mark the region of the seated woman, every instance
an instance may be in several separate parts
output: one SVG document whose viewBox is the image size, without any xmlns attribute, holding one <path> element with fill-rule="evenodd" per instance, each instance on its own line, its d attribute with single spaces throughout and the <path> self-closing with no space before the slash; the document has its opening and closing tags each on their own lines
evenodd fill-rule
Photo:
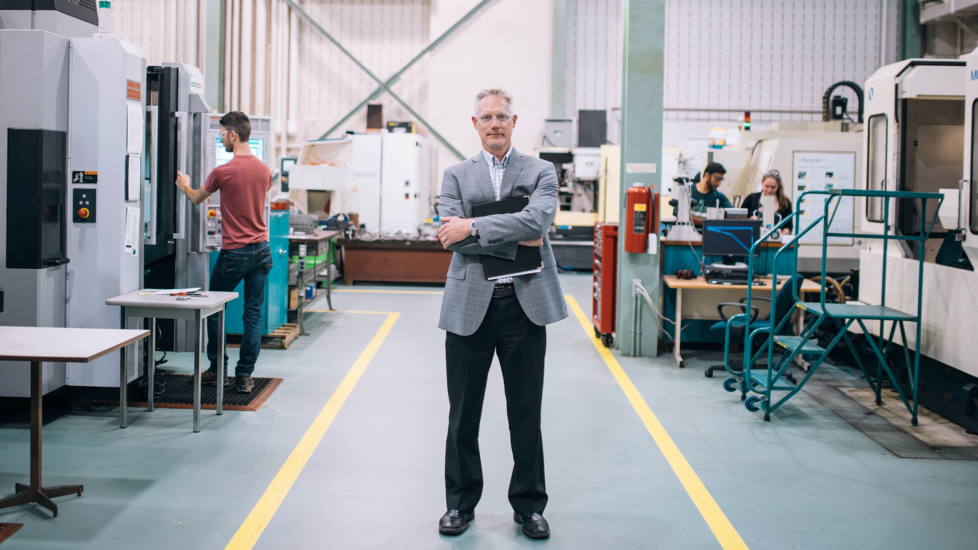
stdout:
<svg viewBox="0 0 978 550">
<path fill-rule="evenodd" d="M 762 191 L 753 193 L 747 196 L 741 204 L 741 208 L 746 208 L 749 216 L 756 219 L 762 217 L 761 197 L 762 193 L 767 196 L 776 196 L 777 200 L 778 214 L 780 214 L 779 222 L 784 219 L 792 213 L 792 206 L 790 200 L 784 195 L 782 180 L 780 174 L 777 170 L 770 170 L 763 175 L 762 180 Z M 793 219 L 783 226 L 781 230 L 782 234 L 790 235 L 793 228 Z"/>
</svg>

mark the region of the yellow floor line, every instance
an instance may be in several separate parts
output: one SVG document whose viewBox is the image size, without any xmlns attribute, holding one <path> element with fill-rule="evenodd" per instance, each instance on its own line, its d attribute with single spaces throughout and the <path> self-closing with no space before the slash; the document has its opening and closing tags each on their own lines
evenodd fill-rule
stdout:
<svg viewBox="0 0 978 550">
<path fill-rule="evenodd" d="M 361 289 L 333 289 L 333 292 L 364 293 L 378 293 L 401 294 L 413 294 L 436 295 L 442 295 L 444 291 L 425 291 L 403 290 Z"/>
<path fill-rule="evenodd" d="M 385 315 L 400 314 L 393 312 L 371 311 L 347 310 L 314 310 L 308 309 L 303 311 L 306 313 L 336 313 L 359 314 L 381 314 Z"/>
<path fill-rule="evenodd" d="M 398 319 L 400 313 L 389 313 L 387 318 L 352 367 L 286 461 L 249 515 L 226 547 L 226 550 L 248 550 L 252 549 L 301 472 L 372 359 Z"/>
<path fill-rule="evenodd" d="M 652 437 L 724 550 L 747 550 L 747 546 L 715 501 L 641 395 L 610 351 L 602 345 L 599 339 L 593 336 L 593 328 L 590 320 L 571 295 L 565 295 L 566 301 L 573 311 L 590 339 L 624 392 Z"/>
</svg>

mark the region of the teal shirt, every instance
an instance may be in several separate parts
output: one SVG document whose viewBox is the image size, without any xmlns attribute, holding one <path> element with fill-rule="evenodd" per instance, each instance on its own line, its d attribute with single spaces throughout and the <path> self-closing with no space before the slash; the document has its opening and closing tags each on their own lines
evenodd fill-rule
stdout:
<svg viewBox="0 0 978 550">
<path fill-rule="evenodd" d="M 723 208 L 733 208 L 733 205 L 725 195 L 717 190 L 711 190 L 708 194 L 703 194 L 699 192 L 695 185 L 691 188 L 691 198 L 700 202 L 692 207 L 693 212 L 705 213 L 707 207 L 715 207 L 719 200 L 719 206 Z"/>
</svg>

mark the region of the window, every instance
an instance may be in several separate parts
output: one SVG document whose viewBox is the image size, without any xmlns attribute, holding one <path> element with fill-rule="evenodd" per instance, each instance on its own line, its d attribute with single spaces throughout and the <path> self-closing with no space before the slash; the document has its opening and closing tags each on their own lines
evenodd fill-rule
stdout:
<svg viewBox="0 0 978 550">
<path fill-rule="evenodd" d="M 878 114 L 869 118 L 867 157 L 867 190 L 882 191 L 886 189 L 886 173 L 887 167 L 886 158 L 888 122 L 885 114 Z M 883 222 L 883 197 L 867 197 L 866 204 L 866 219 L 873 222 Z"/>
</svg>

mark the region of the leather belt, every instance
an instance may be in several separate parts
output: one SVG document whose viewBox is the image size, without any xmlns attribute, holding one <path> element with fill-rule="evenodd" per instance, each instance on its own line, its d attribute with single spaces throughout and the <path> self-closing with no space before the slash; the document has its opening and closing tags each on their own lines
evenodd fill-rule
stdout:
<svg viewBox="0 0 978 550">
<path fill-rule="evenodd" d="M 493 299 L 507 297 L 515 294 L 515 286 L 511 283 L 509 284 L 502 284 L 494 286 L 492 297 Z"/>
</svg>

